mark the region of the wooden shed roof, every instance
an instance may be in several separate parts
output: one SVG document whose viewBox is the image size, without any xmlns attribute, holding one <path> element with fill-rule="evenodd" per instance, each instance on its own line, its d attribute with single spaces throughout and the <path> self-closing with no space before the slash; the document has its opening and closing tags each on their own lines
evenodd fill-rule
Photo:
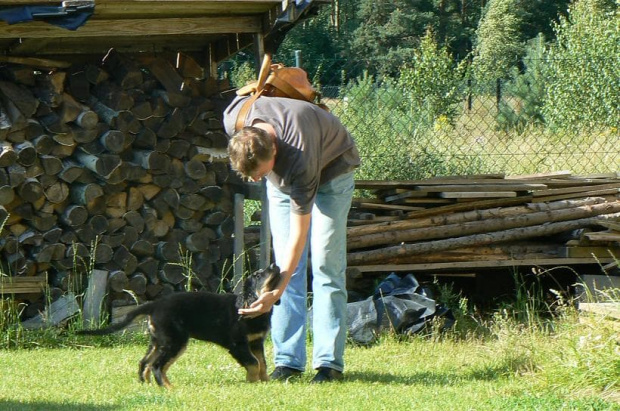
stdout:
<svg viewBox="0 0 620 411">
<path fill-rule="evenodd" d="M 281 41 L 282 32 L 302 18 L 312 13 L 319 4 L 329 3 L 330 0 L 220 0 L 211 1 L 190 0 L 91 0 L 94 5 L 94 12 L 85 24 L 75 30 L 70 30 L 50 24 L 43 19 L 14 24 L 10 24 L 0 20 L 0 51 L 5 57 L 10 56 L 53 58 L 67 59 L 79 55 L 99 55 L 112 48 L 125 53 L 179 51 L 200 56 L 206 66 L 222 60 L 251 44 L 257 44 L 259 54 L 262 47 L 272 47 Z M 43 6 L 60 7 L 73 4 L 77 0 L 0 0 L 0 11 L 16 7 Z"/>
</svg>

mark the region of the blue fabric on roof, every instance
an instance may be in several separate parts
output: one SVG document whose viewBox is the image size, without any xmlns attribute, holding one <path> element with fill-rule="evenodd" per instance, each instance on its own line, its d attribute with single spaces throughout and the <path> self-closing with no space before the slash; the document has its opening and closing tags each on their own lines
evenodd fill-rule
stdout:
<svg viewBox="0 0 620 411">
<path fill-rule="evenodd" d="M 76 30 L 85 23 L 94 12 L 94 7 L 67 12 L 64 7 L 42 6 L 24 6 L 22 7 L 16 7 L 0 9 L 0 19 L 10 24 L 14 24 L 27 22 L 35 20 L 40 20 L 70 30 Z"/>
</svg>

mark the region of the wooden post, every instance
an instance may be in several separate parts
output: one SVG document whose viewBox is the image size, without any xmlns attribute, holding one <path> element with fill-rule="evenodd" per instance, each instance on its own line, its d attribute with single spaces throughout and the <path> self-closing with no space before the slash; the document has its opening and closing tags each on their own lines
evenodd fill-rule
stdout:
<svg viewBox="0 0 620 411">
<path fill-rule="evenodd" d="M 261 219 L 260 242 L 260 256 L 259 267 L 263 269 L 269 266 L 271 258 L 271 238 L 269 214 L 269 205 L 266 190 L 266 184 L 264 179 L 261 185 Z"/>
<path fill-rule="evenodd" d="M 234 197 L 234 219 L 235 223 L 234 232 L 234 252 L 233 256 L 234 262 L 234 274 L 233 278 L 234 292 L 237 293 L 242 291 L 242 283 L 244 271 L 244 200 L 245 198 L 243 194 L 236 193 Z"/>
<path fill-rule="evenodd" d="M 100 325 L 102 303 L 107 291 L 108 271 L 102 270 L 94 269 L 91 274 L 85 295 L 83 309 L 83 324 L 85 328 L 95 327 Z"/>
<path fill-rule="evenodd" d="M 257 33 L 253 35 L 254 39 L 254 48 L 256 67 L 260 68 L 263 61 L 263 57 L 265 53 L 265 46 L 264 37 L 261 33 Z"/>
</svg>

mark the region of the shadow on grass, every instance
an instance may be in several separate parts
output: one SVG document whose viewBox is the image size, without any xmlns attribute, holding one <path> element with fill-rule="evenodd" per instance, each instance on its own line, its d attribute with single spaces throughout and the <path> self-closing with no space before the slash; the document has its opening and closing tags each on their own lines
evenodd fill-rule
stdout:
<svg viewBox="0 0 620 411">
<path fill-rule="evenodd" d="M 416 372 L 414 371 L 408 375 L 401 372 L 392 375 L 388 370 L 384 373 L 370 372 L 346 372 L 346 381 L 353 381 L 393 384 L 400 384 L 407 385 L 416 384 L 432 386 L 446 386 L 471 381 L 491 381 L 507 377 L 513 373 L 513 369 L 504 365 L 497 365 L 499 366 L 467 370 L 464 372 L 436 372 L 432 371 Z"/>
<path fill-rule="evenodd" d="M 112 406 L 94 405 L 82 404 L 78 403 L 72 404 L 57 404 L 45 402 L 35 402 L 25 403 L 14 401 L 8 401 L 0 400 L 0 410 L 33 411 L 37 410 L 46 411 L 83 411 L 112 410 L 119 407 Z"/>
</svg>

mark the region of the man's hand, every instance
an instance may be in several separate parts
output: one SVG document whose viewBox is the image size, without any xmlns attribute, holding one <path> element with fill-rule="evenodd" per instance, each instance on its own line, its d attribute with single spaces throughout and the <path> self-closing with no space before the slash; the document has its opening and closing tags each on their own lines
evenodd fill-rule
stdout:
<svg viewBox="0 0 620 411">
<path fill-rule="evenodd" d="M 269 312 L 273 306 L 280 298 L 278 290 L 274 290 L 261 294 L 255 302 L 251 304 L 249 308 L 242 308 L 238 310 L 238 314 L 249 318 L 253 318 Z"/>
</svg>

